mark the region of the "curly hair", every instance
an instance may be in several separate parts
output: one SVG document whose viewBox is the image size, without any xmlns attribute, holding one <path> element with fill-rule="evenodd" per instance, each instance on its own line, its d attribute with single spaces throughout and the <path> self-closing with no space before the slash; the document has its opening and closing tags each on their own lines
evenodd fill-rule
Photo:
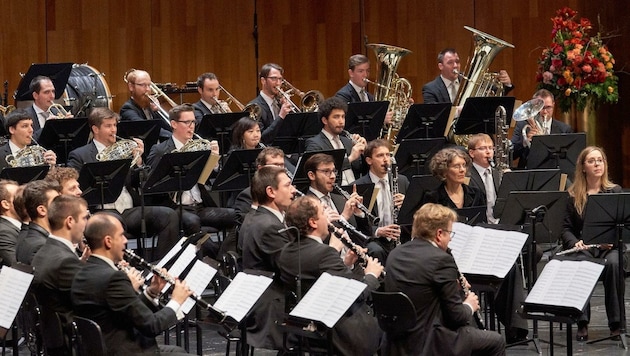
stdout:
<svg viewBox="0 0 630 356">
<path fill-rule="evenodd" d="M 457 157 L 465 159 L 467 168 L 471 163 L 471 159 L 468 154 L 461 150 L 456 148 L 444 148 L 436 153 L 432 158 L 429 165 L 431 171 L 434 176 L 438 178 L 442 181 L 446 180 L 446 174 L 448 167 L 453 161 Z"/>
</svg>

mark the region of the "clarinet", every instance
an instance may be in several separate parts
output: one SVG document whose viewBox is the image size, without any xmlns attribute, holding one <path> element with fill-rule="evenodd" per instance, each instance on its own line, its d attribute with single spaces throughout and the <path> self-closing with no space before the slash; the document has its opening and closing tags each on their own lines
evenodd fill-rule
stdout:
<svg viewBox="0 0 630 356">
<path fill-rule="evenodd" d="M 458 280 L 462 289 L 465 298 L 469 295 L 470 291 L 466 284 L 465 278 L 463 274 L 459 270 L 456 265 L 457 272 L 459 276 Z M 475 322 L 480 330 L 484 330 L 486 329 L 484 323 L 483 324 L 483 319 L 479 310 L 478 310 L 474 313 L 473 314 Z M 452 256 L 452 250 L 449 248 L 447 248 L 446 252 L 450 255 Z"/>
<path fill-rule="evenodd" d="M 124 249 L 124 258 L 131 264 L 132 263 L 143 269 L 151 272 L 163 279 L 174 286 L 176 282 L 174 278 L 167 274 L 162 272 L 161 268 L 148 262 L 144 259 L 128 249 Z M 192 299 L 202 308 L 207 310 L 212 313 L 219 322 L 219 323 L 223 323 L 227 317 L 225 312 L 219 310 L 203 300 L 200 297 L 193 293 L 190 297 Z"/>
<path fill-rule="evenodd" d="M 372 225 L 376 225 L 380 222 L 380 218 L 379 217 L 372 214 L 367 207 L 366 207 L 361 203 L 357 201 L 357 203 L 356 207 L 362 211 L 366 216 Z M 337 193 L 341 195 L 347 200 L 351 199 L 351 195 L 336 184 L 334 184 L 333 188 Z"/>
<path fill-rule="evenodd" d="M 343 244 L 357 255 L 359 264 L 363 266 L 367 265 L 367 256 L 361 249 L 358 245 L 349 239 L 341 233 L 338 232 L 335 226 L 329 223 L 328 228 L 329 232 L 333 233 Z"/>
<path fill-rule="evenodd" d="M 580 251 L 589 249 L 600 248 L 601 245 L 599 244 L 591 244 L 589 245 L 585 245 L 584 248 L 578 248 L 576 247 L 569 249 L 556 253 L 557 257 L 558 256 L 564 255 Z"/>
</svg>

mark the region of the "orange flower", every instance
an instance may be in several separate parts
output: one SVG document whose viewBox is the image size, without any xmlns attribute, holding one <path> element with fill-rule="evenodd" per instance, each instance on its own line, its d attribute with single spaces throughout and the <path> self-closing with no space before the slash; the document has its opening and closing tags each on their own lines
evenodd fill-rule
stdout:
<svg viewBox="0 0 630 356">
<path fill-rule="evenodd" d="M 608 93 L 611 94 L 614 92 L 614 88 L 610 86 L 608 86 L 607 89 Z"/>
<path fill-rule="evenodd" d="M 569 88 L 567 88 L 564 93 L 565 96 L 570 96 L 571 94 L 571 89 Z"/>
<path fill-rule="evenodd" d="M 605 66 L 606 69 L 608 70 L 612 70 L 613 68 L 614 59 L 613 61 L 607 62 Z"/>
</svg>

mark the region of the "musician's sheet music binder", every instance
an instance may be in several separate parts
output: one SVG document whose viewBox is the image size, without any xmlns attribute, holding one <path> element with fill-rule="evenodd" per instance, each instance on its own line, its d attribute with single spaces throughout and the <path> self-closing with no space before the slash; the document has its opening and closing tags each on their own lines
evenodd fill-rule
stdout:
<svg viewBox="0 0 630 356">
<path fill-rule="evenodd" d="M 368 142 L 379 137 L 389 105 L 389 101 L 373 101 L 369 102 L 354 102 L 348 104 L 348 110 L 346 116 L 346 120 L 345 127 L 349 132 L 358 134 L 365 138 Z"/>
<path fill-rule="evenodd" d="M 320 322 L 332 329 L 334 326 L 350 307 L 368 285 L 359 281 L 342 277 L 334 276 L 324 272 L 297 305 L 290 313 L 291 316 Z"/>
<path fill-rule="evenodd" d="M 586 133 L 570 133 L 566 134 L 537 135 L 533 136 L 529 155 L 528 155 L 526 169 L 545 168 L 559 168 L 562 172 L 572 177 L 576 166 L 578 155 L 586 146 Z"/>
<path fill-rule="evenodd" d="M 214 277 L 217 272 L 217 270 L 209 265 L 199 260 L 195 260 L 193 265 L 186 275 L 185 280 L 187 285 L 196 295 L 200 296 Z M 182 310 L 184 314 L 188 314 L 197 303 L 191 298 L 188 298 L 182 305 Z"/>
<path fill-rule="evenodd" d="M 284 120 L 282 120 L 281 125 L 273 141 L 272 146 L 276 146 L 282 149 L 287 154 L 297 153 L 300 154 L 304 152 L 305 148 L 305 143 L 307 139 L 316 135 L 322 130 L 322 123 L 317 112 L 306 112 L 302 113 L 289 113 Z"/>
<path fill-rule="evenodd" d="M 504 173 L 497 194 L 494 210 L 494 218 L 500 218 L 505 207 L 510 192 L 515 191 L 553 191 L 564 190 L 564 184 L 566 184 L 566 175 L 561 174 L 560 169 L 536 169 L 532 170 L 528 170 L 508 171 Z"/>
<path fill-rule="evenodd" d="M 487 276 L 493 276 L 502 279 L 510 271 L 521 251 L 523 246 L 527 240 L 528 235 L 519 232 L 500 230 L 478 226 L 471 226 L 461 223 L 453 223 L 454 236 L 449 244 L 454 258 L 459 269 L 462 273 L 467 274 Z"/>
<path fill-rule="evenodd" d="M 0 270 L 0 300 L 3 300 L 0 304 L 0 338 L 3 338 L 7 331 L 11 326 L 28 291 L 33 279 L 33 274 L 24 272 L 4 265 Z"/>
<path fill-rule="evenodd" d="M 265 291 L 271 284 L 273 280 L 267 276 L 257 275 L 239 272 L 219 298 L 214 305 L 215 308 L 222 311 L 239 323 L 247 314 Z"/>
<path fill-rule="evenodd" d="M 577 317 L 581 315 L 587 303 L 604 268 L 604 265 L 589 261 L 580 261 L 553 259 L 546 265 L 523 304 L 523 310 L 527 313 L 545 313 Z"/>
<path fill-rule="evenodd" d="M 414 104 L 410 106 L 406 116 L 396 137 L 396 142 L 399 143 L 404 139 L 431 138 L 443 137 L 446 130 L 448 119 L 452 105 L 449 101 L 448 103 Z"/>
<path fill-rule="evenodd" d="M 495 120 L 497 106 L 503 106 L 506 111 L 506 121 L 504 124 L 509 126 L 513 111 L 515 102 L 515 97 L 470 97 L 465 101 L 459 117 L 455 125 L 455 134 L 474 134 L 479 133 L 496 134 L 495 129 L 496 125 Z"/>
</svg>

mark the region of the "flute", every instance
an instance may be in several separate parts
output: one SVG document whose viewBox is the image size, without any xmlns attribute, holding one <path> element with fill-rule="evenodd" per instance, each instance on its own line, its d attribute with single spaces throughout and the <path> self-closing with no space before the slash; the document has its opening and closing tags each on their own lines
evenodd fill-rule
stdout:
<svg viewBox="0 0 630 356">
<path fill-rule="evenodd" d="M 585 245 L 585 246 L 580 248 L 576 247 L 569 249 L 556 253 L 557 256 L 565 255 L 568 254 L 584 250 L 595 248 L 599 248 L 602 246 L 599 244 L 590 244 L 589 245 Z"/>
<path fill-rule="evenodd" d="M 457 265 L 456 264 L 457 272 L 459 276 L 458 280 L 462 289 L 465 298 L 466 297 L 470 294 L 470 291 L 466 284 L 466 281 L 464 276 L 461 272 L 457 267 Z M 479 309 L 477 311 L 473 313 L 474 318 L 475 322 L 480 330 L 484 330 L 486 329 Z M 449 248 L 447 248 L 446 252 L 450 255 L 452 256 L 452 250 Z"/>
<path fill-rule="evenodd" d="M 144 259 L 128 249 L 124 249 L 124 258 L 131 264 L 132 263 L 143 269 L 151 272 L 163 279 L 174 286 L 176 282 L 173 277 L 163 272 L 162 269 L 148 262 Z M 219 310 L 205 301 L 194 293 L 189 297 L 194 300 L 196 304 L 214 314 L 216 320 L 219 320 L 219 323 L 223 323 L 227 317 L 225 312 Z"/>
</svg>

